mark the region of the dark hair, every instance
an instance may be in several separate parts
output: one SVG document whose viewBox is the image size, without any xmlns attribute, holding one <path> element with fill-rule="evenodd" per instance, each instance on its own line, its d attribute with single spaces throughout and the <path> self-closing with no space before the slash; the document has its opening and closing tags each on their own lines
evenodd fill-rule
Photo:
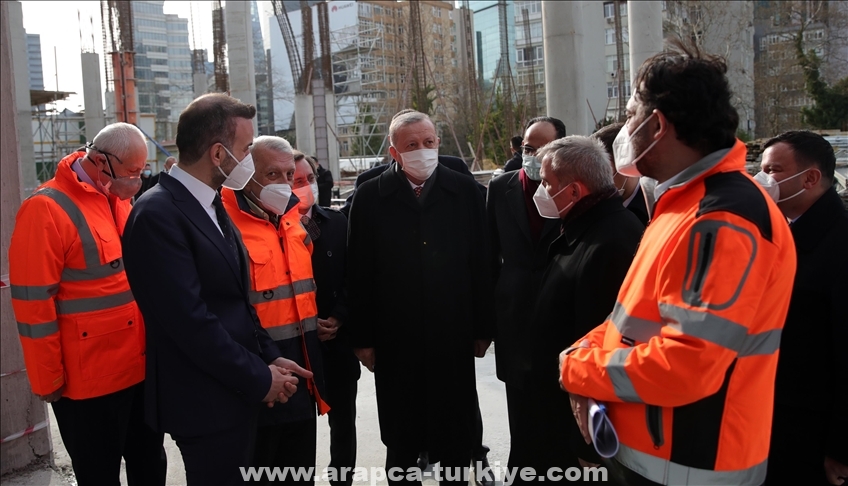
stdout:
<svg viewBox="0 0 848 486">
<path fill-rule="evenodd" d="M 836 159 L 835 152 L 832 145 L 820 135 L 811 131 L 788 131 L 770 139 L 763 146 L 763 150 L 779 143 L 784 143 L 790 146 L 799 165 L 806 169 L 815 166 L 821 171 L 823 179 L 828 180 L 828 186 L 833 185 Z"/>
<path fill-rule="evenodd" d="M 702 53 L 696 46 L 687 46 L 680 39 L 674 38 L 668 42 L 669 50 L 655 55 L 648 59 L 640 66 L 634 83 L 636 99 L 641 101 L 649 114 L 655 109 L 660 111 L 674 127 L 679 140 L 704 155 L 733 146 L 736 141 L 736 135 L 739 119 L 736 109 L 731 105 L 731 92 L 726 75 L 727 65 L 723 58 Z"/>
<path fill-rule="evenodd" d="M 556 131 L 556 139 L 562 138 L 566 136 L 566 128 L 563 122 L 556 118 L 544 116 L 540 116 L 532 119 L 528 121 L 525 127 L 525 131 L 530 128 L 534 124 L 542 122 L 546 122 L 552 124 Z"/>
<path fill-rule="evenodd" d="M 612 146 L 615 139 L 624 125 L 624 123 L 618 122 L 603 127 L 592 134 L 591 137 L 600 141 L 604 146 L 612 162 L 614 163 L 614 155 Z"/>
<path fill-rule="evenodd" d="M 512 149 L 516 150 L 516 151 L 520 150 L 520 148 L 523 142 L 523 138 L 520 136 L 513 136 L 510 140 L 511 145 Z"/>
<path fill-rule="evenodd" d="M 204 152 L 215 143 L 221 143 L 231 150 L 235 135 L 236 123 L 236 118 L 252 119 L 256 113 L 255 107 L 244 103 L 223 93 L 211 93 L 199 97 L 187 106 L 180 115 L 177 129 L 176 144 L 179 151 L 181 164 L 190 165 L 202 158 Z"/>
</svg>

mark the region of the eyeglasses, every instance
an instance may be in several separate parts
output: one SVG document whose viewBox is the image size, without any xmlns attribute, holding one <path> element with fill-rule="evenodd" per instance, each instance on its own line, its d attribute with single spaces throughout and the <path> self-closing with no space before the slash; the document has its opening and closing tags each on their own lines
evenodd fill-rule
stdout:
<svg viewBox="0 0 848 486">
<path fill-rule="evenodd" d="M 109 167 L 111 174 L 109 175 L 113 178 L 117 178 L 116 177 L 111 161 L 109 157 L 113 157 L 118 160 L 121 165 L 124 165 L 120 158 L 115 155 L 102 150 L 96 147 L 92 142 L 88 142 L 85 146 L 85 148 L 94 150 L 98 152 L 103 154 L 106 158 L 107 164 Z"/>
<path fill-rule="evenodd" d="M 528 155 L 535 155 L 538 149 L 533 147 L 529 145 L 523 145 L 519 148 L 521 148 L 523 154 Z"/>
</svg>

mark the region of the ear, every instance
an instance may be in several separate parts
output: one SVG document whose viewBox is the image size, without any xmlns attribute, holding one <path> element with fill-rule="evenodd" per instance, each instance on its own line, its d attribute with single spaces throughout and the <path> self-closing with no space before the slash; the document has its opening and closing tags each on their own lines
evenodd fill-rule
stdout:
<svg viewBox="0 0 848 486">
<path fill-rule="evenodd" d="M 822 174 L 820 169 L 816 167 L 812 167 L 809 171 L 804 174 L 803 179 L 804 177 L 803 186 L 805 189 L 809 190 L 818 185 L 822 178 Z"/>
<path fill-rule="evenodd" d="M 664 136 L 669 130 L 671 127 L 670 123 L 663 113 L 660 110 L 656 109 L 652 112 L 656 117 L 656 123 L 651 123 L 652 127 L 655 127 L 652 134 L 652 139 L 657 140 Z"/>
<path fill-rule="evenodd" d="M 221 143 L 214 143 L 208 150 L 208 154 L 214 166 L 220 167 L 222 163 L 228 156 Z"/>
<path fill-rule="evenodd" d="M 399 152 L 396 149 L 396 148 L 390 145 L 389 150 L 390 154 L 395 161 L 397 161 L 402 167 L 402 163 Z"/>
</svg>

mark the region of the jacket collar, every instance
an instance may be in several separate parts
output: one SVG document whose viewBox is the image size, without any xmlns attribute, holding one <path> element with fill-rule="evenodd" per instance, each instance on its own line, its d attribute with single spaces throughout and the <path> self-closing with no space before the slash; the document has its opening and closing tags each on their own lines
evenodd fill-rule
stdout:
<svg viewBox="0 0 848 486">
<path fill-rule="evenodd" d="M 626 211 L 623 206 L 621 197 L 617 195 L 599 201 L 576 217 L 563 223 L 563 234 L 554 241 L 563 239 L 568 246 L 573 246 L 581 239 L 583 235 L 594 223 L 602 218 L 606 215 L 619 211 Z"/>
<path fill-rule="evenodd" d="M 416 199 L 408 182 L 405 175 L 399 171 L 393 170 L 390 167 L 381 174 L 378 179 L 378 190 L 380 197 L 389 197 L 396 193 L 398 199 L 407 204 L 420 210 L 422 206 Z M 459 193 L 459 184 L 456 179 L 457 175 L 450 169 L 448 169 L 439 163 L 436 167 L 435 181 L 429 190 L 429 194 L 422 207 L 427 207 L 436 202 L 439 198 L 433 197 L 435 192 L 443 190 L 453 193 Z"/>
<path fill-rule="evenodd" d="M 846 211 L 840 197 L 836 192 L 835 188 L 831 187 L 804 213 L 790 226 L 791 231 L 797 248 L 807 251 L 813 250 L 833 227 L 835 221 L 839 218 L 846 219 Z"/>
</svg>

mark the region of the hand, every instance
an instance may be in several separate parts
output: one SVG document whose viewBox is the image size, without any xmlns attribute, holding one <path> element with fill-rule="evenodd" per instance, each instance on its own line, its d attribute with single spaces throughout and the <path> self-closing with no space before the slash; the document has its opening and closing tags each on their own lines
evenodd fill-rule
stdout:
<svg viewBox="0 0 848 486">
<path fill-rule="evenodd" d="M 291 396 L 296 392 L 298 380 L 295 376 L 291 375 L 291 372 L 272 363 L 269 367 L 272 378 L 271 386 L 263 401 L 270 408 L 274 407 L 275 402 L 286 403 Z"/>
<path fill-rule="evenodd" d="M 600 467 L 600 464 L 591 463 L 582 459 L 578 458 L 578 461 L 581 467 L 586 468 L 595 468 Z"/>
<path fill-rule="evenodd" d="M 355 355 L 366 368 L 373 373 L 375 365 L 375 353 L 374 348 L 358 348 L 354 350 Z"/>
<path fill-rule="evenodd" d="M 476 339 L 475 342 L 475 357 L 479 358 L 483 358 L 488 348 L 491 344 L 492 340 L 490 339 Z"/>
<path fill-rule="evenodd" d="M 824 466 L 826 477 L 829 483 L 838 486 L 845 484 L 845 478 L 848 478 L 848 466 L 837 461 L 829 457 L 825 457 Z"/>
<path fill-rule="evenodd" d="M 587 444 L 592 444 L 588 423 L 588 398 L 580 395 L 569 393 L 571 406 L 575 420 L 576 420 L 582 436 Z"/>
<path fill-rule="evenodd" d="M 333 317 L 329 317 L 327 320 L 318 318 L 318 337 L 320 341 L 325 341 L 333 339 L 336 337 L 338 330 L 341 324 L 337 319 Z"/>
<path fill-rule="evenodd" d="M 62 396 L 65 387 L 64 383 L 59 389 L 47 395 L 37 395 L 39 399 L 47 403 L 52 403 L 58 401 Z"/>
<path fill-rule="evenodd" d="M 310 371 L 303 368 L 293 361 L 281 357 L 274 360 L 271 364 L 283 369 L 284 370 L 290 372 L 287 374 L 295 374 L 308 379 L 313 378 L 313 373 Z"/>
</svg>

